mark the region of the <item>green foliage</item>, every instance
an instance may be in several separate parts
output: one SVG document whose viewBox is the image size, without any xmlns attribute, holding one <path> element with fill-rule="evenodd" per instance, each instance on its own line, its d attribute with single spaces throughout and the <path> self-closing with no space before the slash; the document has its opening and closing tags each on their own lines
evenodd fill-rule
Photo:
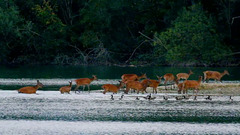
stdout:
<svg viewBox="0 0 240 135">
<path fill-rule="evenodd" d="M 36 17 L 36 21 L 34 26 L 36 31 L 36 32 L 40 34 L 33 39 L 39 41 L 32 44 L 36 47 L 36 52 L 38 55 L 36 59 L 38 59 L 37 61 L 47 62 L 48 64 L 51 60 L 52 62 L 58 54 L 61 53 L 66 45 L 65 37 L 66 31 L 66 27 L 59 18 L 55 12 L 57 12 L 57 5 L 51 5 L 49 1 L 44 0 L 42 4 L 43 5 L 37 5 L 32 9 L 35 13 Z"/>
<path fill-rule="evenodd" d="M 0 49 L 1 53 L 0 54 L 0 62 L 2 63 L 6 63 L 9 61 L 13 61 L 16 56 L 16 54 L 11 54 L 14 52 L 20 47 L 21 47 L 21 44 L 25 42 L 25 36 L 29 33 L 26 31 L 25 30 L 30 28 L 29 22 L 25 22 L 24 20 L 19 14 L 18 8 L 16 7 L 12 1 L 5 2 L 1 1 L 0 14 L 0 41 L 1 39 L 0 46 L 1 46 Z"/>
<path fill-rule="evenodd" d="M 173 64 L 178 64 L 191 63 L 195 65 L 200 64 L 211 65 L 211 63 L 215 63 L 220 61 L 224 59 L 226 55 L 230 53 L 230 49 L 225 46 L 221 43 L 220 36 L 216 30 L 216 24 L 213 18 L 207 16 L 207 14 L 203 11 L 201 4 L 191 6 L 189 9 L 184 8 L 177 18 L 172 22 L 172 26 L 164 32 L 160 33 L 161 34 L 155 33 L 155 43 L 154 41 L 155 48 L 155 55 L 163 55 L 165 56 L 158 59 L 165 59 L 168 63 Z"/>
<path fill-rule="evenodd" d="M 238 54 L 239 50 L 240 36 L 238 30 L 240 27 L 239 20 L 235 20 L 231 25 L 231 18 L 239 15 L 240 2 L 236 0 L 214 0 L 210 1 L 198 0 L 187 1 L 165 0 L 133 0 L 129 1 L 123 0 L 24 0 L 0 0 L 0 63 L 23 64 L 100 64 L 104 65 L 115 64 L 132 64 L 136 65 L 155 64 L 182 64 L 205 65 L 221 65 L 228 60 L 232 54 Z M 234 63 L 238 62 L 237 55 L 235 55 Z"/>
</svg>

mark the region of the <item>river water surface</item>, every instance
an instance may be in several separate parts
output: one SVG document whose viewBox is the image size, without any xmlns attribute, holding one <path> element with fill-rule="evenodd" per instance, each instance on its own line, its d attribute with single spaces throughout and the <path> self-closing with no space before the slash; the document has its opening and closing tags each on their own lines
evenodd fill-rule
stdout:
<svg viewBox="0 0 240 135">
<path fill-rule="evenodd" d="M 10 67 L 12 68 L 1 67 L 0 82 L 0 134 L 34 134 L 38 135 L 47 134 L 137 134 L 240 134 L 240 97 L 236 96 L 232 97 L 234 101 L 230 101 L 228 96 L 215 97 L 210 101 L 203 99 L 206 97 L 200 97 L 195 101 L 192 96 L 189 100 L 184 100 L 178 101 L 170 97 L 167 101 L 163 99 L 163 96 L 171 96 L 171 94 L 154 94 L 155 100 L 148 101 L 142 98 L 148 94 L 132 94 L 124 95 L 122 100 L 119 99 L 123 92 L 114 95 L 114 100 L 110 99 L 111 94 L 103 94 L 98 91 L 84 92 L 77 94 L 73 92 L 70 94 L 60 94 L 58 90 L 62 85 L 67 85 L 69 80 L 73 80 L 77 78 L 89 77 L 93 74 L 97 75 L 99 80 L 90 85 L 91 89 L 100 89 L 99 85 L 110 83 L 116 84 L 120 77 L 124 73 L 147 73 L 148 77 L 153 78 L 157 75 L 163 75 L 168 72 L 171 73 L 186 72 L 190 69 L 195 73 L 190 79 L 194 79 L 201 75 L 203 70 L 208 70 L 208 68 L 188 68 L 152 67 L 131 68 L 127 67 L 57 67 L 48 66 L 44 67 Z M 39 79 L 45 85 L 45 89 L 41 89 L 35 94 L 18 94 L 17 89 L 23 86 L 36 84 L 36 79 Z M 209 68 L 212 70 L 222 71 L 228 69 L 231 75 L 223 78 L 224 82 L 230 82 L 239 83 L 239 68 Z M 137 96 L 141 100 L 135 100 Z"/>
</svg>

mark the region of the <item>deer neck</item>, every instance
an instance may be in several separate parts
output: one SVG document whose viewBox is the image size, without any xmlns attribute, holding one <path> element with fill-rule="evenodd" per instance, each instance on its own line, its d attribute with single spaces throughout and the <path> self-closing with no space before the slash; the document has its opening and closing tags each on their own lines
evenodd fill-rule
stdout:
<svg viewBox="0 0 240 135">
<path fill-rule="evenodd" d="M 178 86 L 179 83 L 177 79 L 175 78 L 174 77 L 174 81 Z"/>
<path fill-rule="evenodd" d="M 141 75 L 136 78 L 139 80 L 145 76 L 143 75 Z"/>
<path fill-rule="evenodd" d="M 221 75 L 220 76 L 222 77 L 228 73 L 224 72 L 219 74 Z"/>
<path fill-rule="evenodd" d="M 189 72 L 188 75 L 189 76 L 194 73 Z"/>
<path fill-rule="evenodd" d="M 161 82 L 161 78 L 158 78 L 158 82 Z"/>
<path fill-rule="evenodd" d="M 119 89 L 124 86 L 121 84 L 120 84 L 116 87 Z"/>
<path fill-rule="evenodd" d="M 35 89 L 36 89 L 36 90 L 40 88 L 40 87 L 41 86 L 37 85 L 32 87 Z"/>
<path fill-rule="evenodd" d="M 94 79 L 95 81 L 95 77 L 91 78 L 90 79 L 91 83 Z"/>
<path fill-rule="evenodd" d="M 202 79 L 203 78 L 199 78 L 198 81 L 199 85 L 201 83 Z"/>
</svg>

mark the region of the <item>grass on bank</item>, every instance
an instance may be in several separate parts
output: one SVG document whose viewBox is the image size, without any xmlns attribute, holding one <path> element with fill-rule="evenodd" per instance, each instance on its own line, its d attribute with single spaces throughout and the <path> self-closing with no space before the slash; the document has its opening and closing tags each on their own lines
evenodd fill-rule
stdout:
<svg viewBox="0 0 240 135">
<path fill-rule="evenodd" d="M 240 96 L 240 83 L 203 83 L 200 85 L 199 94 L 222 94 Z M 169 90 L 165 90 L 165 86 L 159 86 L 158 89 L 158 93 L 177 93 L 178 88 L 175 85 L 175 89 L 171 90 L 170 91 L 170 86 L 167 86 L 167 89 Z M 148 92 L 152 92 L 152 88 L 148 88 L 147 90 Z M 193 93 L 193 90 L 188 90 L 188 93 Z"/>
</svg>

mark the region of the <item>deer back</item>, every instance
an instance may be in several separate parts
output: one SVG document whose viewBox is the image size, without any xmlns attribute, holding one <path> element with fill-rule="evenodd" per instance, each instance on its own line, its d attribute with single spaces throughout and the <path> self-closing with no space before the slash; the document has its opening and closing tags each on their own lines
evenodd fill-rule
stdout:
<svg viewBox="0 0 240 135">
<path fill-rule="evenodd" d="M 172 73 L 168 73 L 164 75 L 164 79 L 167 81 L 174 81 L 175 78 L 173 74 Z"/>
</svg>

